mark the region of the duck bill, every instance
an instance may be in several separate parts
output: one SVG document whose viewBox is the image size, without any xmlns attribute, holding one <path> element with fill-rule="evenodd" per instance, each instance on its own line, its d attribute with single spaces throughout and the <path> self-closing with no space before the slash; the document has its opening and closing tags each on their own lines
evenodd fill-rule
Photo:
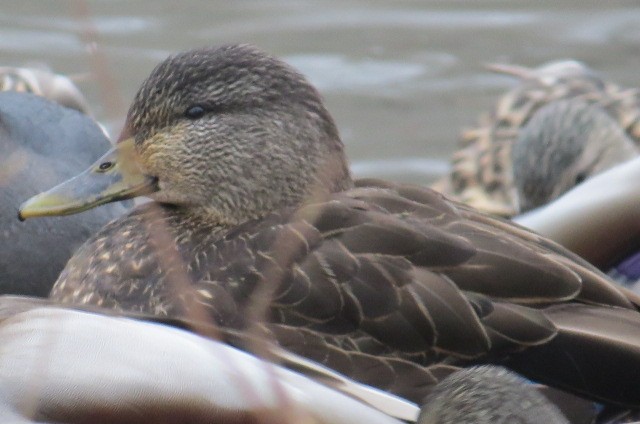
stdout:
<svg viewBox="0 0 640 424">
<path fill-rule="evenodd" d="M 120 142 L 85 171 L 73 178 L 43 193 L 36 195 L 21 205 L 18 215 L 19 220 L 35 217 L 65 215 L 78 213 L 108 203 L 131 198 L 152 193 L 158 190 L 157 179 L 144 174 L 137 161 L 133 138 L 129 138 Z"/>
</svg>

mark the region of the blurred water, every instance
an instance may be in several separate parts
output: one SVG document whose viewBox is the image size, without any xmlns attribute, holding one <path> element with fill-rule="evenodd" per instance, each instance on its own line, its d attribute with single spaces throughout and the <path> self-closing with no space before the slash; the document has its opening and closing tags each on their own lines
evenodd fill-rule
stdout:
<svg viewBox="0 0 640 424">
<path fill-rule="evenodd" d="M 532 65 L 564 58 L 580 59 L 611 79 L 625 86 L 637 86 L 640 61 L 640 9 L 637 2 L 589 1 L 496 1 L 324 0 L 249 0 L 227 1 L 184 0 L 180 2 L 97 0 L 87 2 L 100 45 L 108 60 L 108 70 L 117 83 L 110 96 L 121 99 L 122 109 L 115 113 L 120 119 L 140 82 L 157 62 L 172 52 L 202 45 L 242 42 L 253 43 L 289 61 L 307 75 L 318 86 L 337 121 L 357 174 L 421 182 L 425 182 L 444 172 L 460 128 L 471 125 L 479 113 L 488 109 L 502 91 L 514 83 L 511 79 L 485 72 L 482 63 L 505 62 Z M 89 50 L 78 35 L 84 25 L 77 17 L 81 1 L 34 0 L 22 2 L 2 0 L 0 16 L 0 63 L 14 65 L 41 62 L 64 74 L 84 74 L 90 70 Z M 98 117 L 117 126 L 118 119 L 107 112 L 95 79 L 87 78 L 80 83 Z"/>
</svg>

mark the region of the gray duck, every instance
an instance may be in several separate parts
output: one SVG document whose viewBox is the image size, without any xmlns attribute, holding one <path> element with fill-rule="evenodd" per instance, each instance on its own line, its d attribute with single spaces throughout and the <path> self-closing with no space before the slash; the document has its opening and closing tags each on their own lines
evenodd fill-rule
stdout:
<svg viewBox="0 0 640 424">
<path fill-rule="evenodd" d="M 578 191 L 578 195 L 569 197 L 570 201 L 557 202 L 560 206 L 550 203 L 574 187 L 587 183 L 590 178 L 637 156 L 638 150 L 634 143 L 599 105 L 587 103 L 579 98 L 551 103 L 543 107 L 521 130 L 512 151 L 512 161 L 514 165 L 513 181 L 521 212 L 527 212 L 545 206 L 546 211 L 536 211 L 532 216 L 539 216 L 535 220 L 530 217 L 517 218 L 522 223 L 528 222 L 530 227 L 569 248 L 602 269 L 612 268 L 609 273 L 624 284 L 634 284 L 640 277 L 637 255 L 640 245 L 636 241 L 636 211 L 639 206 L 634 204 L 635 190 L 625 185 L 637 181 L 632 168 L 623 167 L 602 181 L 597 181 Z M 567 204 L 575 212 L 568 217 L 561 204 Z M 627 181 L 616 174 L 629 173 Z M 544 215 L 544 222 L 539 218 Z"/>
<path fill-rule="evenodd" d="M 66 180 L 84 169 L 87 163 L 96 160 L 111 144 L 97 124 L 87 116 L 42 97 L 27 93 L 11 92 L 0 92 L 0 208 L 0 294 L 20 294 L 47 297 L 58 276 L 73 253 L 93 234 L 112 219 L 127 211 L 125 204 L 115 204 L 67 219 L 56 217 L 32 221 L 21 225 L 15 220 L 16 206 L 27 197 L 32 196 L 56 183 Z"/>
<path fill-rule="evenodd" d="M 143 194 L 154 200 L 109 223 L 84 244 L 68 263 L 49 296 L 56 301 L 190 319 L 276 340 L 282 347 L 360 381 L 419 403 L 439 381 L 460 368 L 488 362 L 506 365 L 531 379 L 621 408 L 640 408 L 640 298 L 615 284 L 588 263 L 558 245 L 523 228 L 451 200 L 427 188 L 369 180 L 352 181 L 336 126 L 317 92 L 303 76 L 284 63 L 252 47 L 237 45 L 188 51 L 170 57 L 156 67 L 135 96 L 117 146 L 75 178 L 27 201 L 20 209 L 20 218 L 73 213 Z"/>
<path fill-rule="evenodd" d="M 77 424 L 188 423 L 284 423 L 311 422 L 321 424 L 345 424 L 357 422 L 398 424 L 415 421 L 419 408 L 405 400 L 354 382 L 306 359 L 289 354 L 281 359 L 284 364 L 298 368 L 295 372 L 265 361 L 218 341 L 196 335 L 179 328 L 179 322 L 151 322 L 140 316 L 125 316 L 64 308 L 41 299 L 2 296 L 0 300 L 0 342 L 3 348 L 0 354 L 0 392 L 0 420 L 4 423 L 20 424 L 35 423 Z M 404 420 L 393 419 L 392 414 Z"/>
<path fill-rule="evenodd" d="M 570 129 L 567 123 L 557 118 L 553 124 L 552 112 L 546 109 L 547 116 L 537 117 L 538 112 L 544 113 L 545 106 L 560 101 L 574 100 L 599 108 L 599 112 L 585 112 L 602 115 L 597 120 L 603 131 L 594 135 L 591 142 L 608 144 L 608 137 L 625 137 L 637 147 L 640 143 L 640 91 L 636 89 L 626 89 L 606 80 L 582 63 L 569 60 L 549 63 L 533 69 L 512 65 L 490 65 L 491 70 L 519 77 L 519 84 L 501 97 L 491 113 L 481 118 L 475 128 L 463 132 L 459 141 L 459 147 L 452 157 L 452 171 L 432 187 L 456 199 L 493 214 L 509 217 L 521 212 L 514 189 L 513 172 L 519 169 L 513 163 L 512 149 L 525 127 L 529 126 L 529 137 L 546 136 L 542 122 Z M 562 106 L 552 106 L 577 124 L 582 111 L 574 113 L 574 117 L 562 111 Z M 592 116 L 584 119 L 582 129 L 586 129 Z M 592 174 L 603 167 L 592 167 L 586 171 Z M 566 189 L 566 183 L 558 185 Z M 610 122 L 602 122 L 608 118 Z"/>
<path fill-rule="evenodd" d="M 64 307 L 44 299 L 4 296 L 0 298 L 0 342 L 3 348 L 0 354 L 0 389 L 5 395 L 0 400 L 0 417 L 4 422 L 23 423 L 167 423 L 179 421 L 192 423 L 237 422 L 265 423 L 274 422 L 354 423 L 359 422 L 387 424 L 414 423 L 426 424 L 523 422 L 563 424 L 568 422 L 551 402 L 532 384 L 503 368 L 492 366 L 471 367 L 453 373 L 438 384 L 420 410 L 415 404 L 351 380 L 318 364 L 271 345 L 265 345 L 274 364 L 229 346 L 229 338 L 240 336 L 218 332 L 217 341 L 187 332 L 192 323 L 172 319 L 101 310 L 88 306 Z M 34 401 L 35 389 L 39 398 Z"/>
<path fill-rule="evenodd" d="M 554 101 L 540 108 L 536 113 L 521 129 L 512 149 L 513 177 L 513 184 L 515 188 L 519 213 L 525 212 L 548 203 L 589 178 L 616 165 L 638 156 L 638 148 L 630 138 L 601 106 L 576 98 Z"/>
<path fill-rule="evenodd" d="M 554 404 L 532 384 L 527 382 L 519 376 L 501 367 L 489 366 L 485 365 L 463 369 L 448 376 L 435 387 L 426 400 L 418 420 L 418 424 L 506 424 L 510 423 L 531 424 L 545 423 L 550 424 L 569 424 L 568 420 Z"/>
</svg>

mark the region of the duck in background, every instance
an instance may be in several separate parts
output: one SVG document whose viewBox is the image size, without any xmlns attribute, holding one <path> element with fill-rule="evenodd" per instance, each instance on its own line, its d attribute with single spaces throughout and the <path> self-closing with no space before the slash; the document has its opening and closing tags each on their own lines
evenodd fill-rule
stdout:
<svg viewBox="0 0 640 424">
<path fill-rule="evenodd" d="M 61 105 L 78 111 L 85 114 L 89 114 L 89 106 L 83 94 L 70 78 L 64 75 L 56 74 L 45 68 L 27 67 L 18 67 L 0 66 L 0 91 L 13 91 L 30 93 L 44 97 Z"/>
<path fill-rule="evenodd" d="M 583 95 L 571 98 L 551 101 L 538 109 L 519 131 L 511 152 L 513 175 L 514 198 L 520 214 L 529 212 L 537 208 L 546 207 L 544 227 L 539 227 L 532 222 L 532 216 L 516 218 L 519 223 L 529 222 L 531 228 L 571 249 L 610 274 L 616 281 L 635 288 L 640 276 L 640 243 L 635 242 L 636 230 L 634 208 L 638 208 L 633 199 L 636 195 L 624 186 L 637 177 L 629 176 L 630 180 L 622 182 L 618 172 L 588 185 L 578 193 L 588 193 L 588 200 L 577 199 L 578 195 L 569 197 L 581 208 L 573 208 L 575 215 L 567 216 L 566 212 L 558 211 L 563 207 L 549 204 L 573 188 L 601 173 L 637 157 L 639 151 L 635 141 L 602 103 L 592 101 Z M 637 111 L 629 109 L 626 116 L 636 116 Z M 548 230 L 553 226 L 559 230 L 555 232 Z M 606 207 L 600 206 L 596 202 L 607 203 Z M 606 215 L 599 216 L 605 209 Z M 561 219 L 563 223 L 553 224 Z"/>
<path fill-rule="evenodd" d="M 248 45 L 234 45 L 183 52 L 164 60 L 152 72 L 135 97 L 118 144 L 81 175 L 25 202 L 21 208 L 21 218 L 72 213 L 144 193 L 155 200 L 108 224 L 79 249 L 60 276 L 50 296 L 57 301 L 211 322 L 221 327 L 274 339 L 283 347 L 357 380 L 418 402 L 441 380 L 456 370 L 484 362 L 497 362 L 536 380 L 616 408 L 640 409 L 640 374 L 640 297 L 610 281 L 591 265 L 556 244 L 522 228 L 447 199 L 430 189 L 370 180 L 352 181 L 339 134 L 317 91 L 301 74 L 282 62 Z"/>
<path fill-rule="evenodd" d="M 512 150 L 513 178 L 516 199 L 521 213 L 528 213 L 537 208 L 545 208 L 546 229 L 534 228 L 556 241 L 564 240 L 563 244 L 601 268 L 612 266 L 640 245 L 634 242 L 635 224 L 624 216 L 632 213 L 635 206 L 633 187 L 626 187 L 632 180 L 624 181 L 615 173 L 589 184 L 589 179 L 607 170 L 638 157 L 638 149 L 633 141 L 603 109 L 600 105 L 574 98 L 552 102 L 541 108 L 521 130 Z M 569 217 L 559 211 L 564 223 L 555 226 L 568 235 L 575 230 L 575 234 L 570 238 L 549 231 L 556 219 L 552 215 L 552 211 L 561 209 L 551 203 L 580 184 L 586 184 L 578 193 L 589 193 L 589 198 L 585 200 L 577 199 L 577 195 L 568 197 L 581 206 L 579 215 Z M 608 215 L 599 218 L 595 215 L 605 207 Z M 515 219 L 523 223 L 528 218 L 522 217 Z M 580 237 L 584 244 L 575 242 Z M 623 172 L 630 167 L 622 167 Z M 602 233 L 596 237 L 596 231 Z M 588 238 L 584 236 L 593 232 Z"/>
<path fill-rule="evenodd" d="M 61 424 L 88 422 L 99 424 L 188 422 L 193 424 L 219 422 L 266 422 L 343 424 L 358 422 L 386 424 L 414 423 L 425 424 L 484 423 L 564 424 L 569 422 L 551 401 L 533 385 L 503 368 L 492 366 L 472 367 L 452 374 L 436 386 L 421 408 L 411 402 L 351 380 L 319 364 L 286 351 L 275 345 L 263 345 L 270 362 L 229 346 L 229 339 L 241 336 L 185 321 L 77 307 L 65 307 L 43 299 L 2 296 L 0 302 L 0 373 L 3 377 L 0 381 L 0 420 L 17 424 L 54 422 Z M 194 328 L 217 335 L 215 339 L 184 330 Z"/>
<path fill-rule="evenodd" d="M 523 213 L 535 208 L 545 205 L 589 178 L 637 156 L 639 151 L 635 143 L 613 118 L 599 104 L 589 102 L 581 98 L 554 101 L 540 108 L 520 130 L 512 149 L 511 161 L 513 165 L 513 181 L 518 212 Z"/>
<path fill-rule="evenodd" d="M 640 92 L 636 89 L 626 89 L 603 79 L 584 64 L 574 61 L 558 61 L 533 69 L 507 65 L 491 65 L 490 69 L 519 77 L 519 84 L 500 98 L 490 115 L 481 118 L 477 127 L 462 134 L 459 149 L 453 154 L 451 173 L 435 184 L 434 188 L 478 209 L 506 217 L 511 217 L 521 212 L 516 193 L 513 175 L 514 171 L 523 173 L 513 162 L 512 149 L 519 138 L 542 137 L 539 144 L 528 142 L 531 150 L 536 144 L 540 148 L 554 141 L 545 128 L 559 128 L 568 140 L 580 141 L 589 129 L 595 127 L 602 130 L 589 135 L 589 149 L 584 149 L 582 158 L 574 162 L 574 169 L 566 176 L 572 180 L 558 182 L 558 189 L 549 193 L 558 196 L 560 188 L 566 190 L 582 180 L 613 165 L 637 154 L 637 146 L 640 142 Z M 575 129 L 558 119 L 554 119 L 554 113 L 559 113 L 581 127 Z M 545 153 L 538 150 L 537 154 L 542 154 L 540 165 L 554 165 L 553 161 L 543 159 Z M 619 149 L 616 153 L 606 152 L 605 146 L 614 146 Z M 521 161 L 532 160 L 527 156 L 518 154 Z M 567 142 L 564 148 L 579 145 L 574 142 Z M 555 166 L 562 166 L 562 161 L 556 161 Z M 522 135 L 523 128 L 529 135 Z M 602 155 L 593 158 L 589 154 Z M 533 169 L 539 173 L 544 172 L 539 169 Z"/>
<path fill-rule="evenodd" d="M 527 204 L 534 204 L 539 206 L 513 218 L 514 221 L 531 229 L 563 245 L 603 270 L 607 270 L 615 280 L 637 290 L 640 277 L 640 242 L 638 237 L 640 217 L 640 184 L 640 158 L 635 157 L 587 179 L 556 198 L 550 197 L 550 203 L 542 204 L 540 200 L 547 197 L 537 195 L 542 192 L 550 193 L 553 191 L 545 189 L 535 191 L 526 189 L 526 170 L 532 167 L 529 159 L 521 160 L 515 157 L 514 162 L 520 161 L 523 165 L 522 172 L 516 173 L 516 184 L 522 187 L 519 191 L 520 198 Z M 567 166 L 555 172 L 542 173 L 539 187 L 555 187 L 575 185 L 576 167 Z M 590 148 L 573 151 L 566 149 L 557 152 L 554 144 L 547 152 L 560 158 L 577 157 L 573 154 Z"/>
<path fill-rule="evenodd" d="M 570 424 L 566 416 L 534 385 L 526 381 L 520 376 L 501 367 L 487 365 L 463 369 L 450 375 L 438 384 L 426 399 L 418 420 L 418 424 L 507 424 L 511 423 L 528 424 L 546 423 L 551 424 Z"/>
<path fill-rule="evenodd" d="M 56 279 L 70 257 L 83 242 L 109 221 L 127 211 L 128 203 L 121 205 L 116 204 L 67 219 L 61 218 L 51 218 L 19 224 L 16 220 L 16 203 L 41 191 L 51 184 L 67 179 L 81 171 L 86 162 L 97 159 L 100 153 L 111 146 L 103 131 L 89 116 L 37 95 L 20 92 L 7 91 L 0 94 L 0 200 L 0 294 L 21 294 L 37 296 L 47 296 Z M 4 82 L 8 81 L 9 74 L 4 73 Z M 19 80 L 11 79 L 16 85 Z"/>
<path fill-rule="evenodd" d="M 640 277 L 640 245 L 634 241 L 635 215 L 629 209 L 633 207 L 631 196 L 615 172 L 609 179 L 623 185 L 615 188 L 606 184 L 607 179 L 590 184 L 577 195 L 568 197 L 582 208 L 569 207 L 567 200 L 549 204 L 573 188 L 599 173 L 630 160 L 638 155 L 640 107 L 640 92 L 636 89 L 624 89 L 604 80 L 583 64 L 573 61 L 561 61 L 533 69 L 500 65 L 492 68 L 522 77 L 520 84 L 502 97 L 491 116 L 477 129 L 463 134 L 463 148 L 454 154 L 453 171 L 438 187 L 458 187 L 454 194 L 460 199 L 490 212 L 510 217 L 544 207 L 544 212 L 540 210 L 515 220 L 560 243 L 609 273 L 617 281 L 634 288 Z"/>
<path fill-rule="evenodd" d="M 4 423 L 114 424 L 131 423 L 271 423 L 276 422 L 289 423 L 308 422 L 328 424 L 344 424 L 358 422 L 393 424 L 416 421 L 418 406 L 399 398 L 357 383 L 319 365 L 289 353 L 280 359 L 278 348 L 269 357 L 297 370 L 292 371 L 241 351 L 219 341 L 197 335 L 179 328 L 190 326 L 187 322 L 146 321 L 144 316 L 128 316 L 70 309 L 42 300 L 2 296 L 0 300 L 0 365 L 0 420 Z"/>
</svg>

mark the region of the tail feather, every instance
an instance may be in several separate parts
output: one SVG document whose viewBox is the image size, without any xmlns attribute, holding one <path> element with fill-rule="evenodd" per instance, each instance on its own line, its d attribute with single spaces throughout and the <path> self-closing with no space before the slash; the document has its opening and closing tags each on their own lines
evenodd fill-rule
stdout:
<svg viewBox="0 0 640 424">
<path fill-rule="evenodd" d="M 608 307 L 577 304 L 554 305 L 545 310 L 547 316 L 559 330 L 558 335 L 548 343 L 528 349 L 507 359 L 504 364 L 537 381 L 565 389 L 592 399 L 629 408 L 640 408 L 640 315 L 637 311 L 614 307 Z"/>
</svg>

